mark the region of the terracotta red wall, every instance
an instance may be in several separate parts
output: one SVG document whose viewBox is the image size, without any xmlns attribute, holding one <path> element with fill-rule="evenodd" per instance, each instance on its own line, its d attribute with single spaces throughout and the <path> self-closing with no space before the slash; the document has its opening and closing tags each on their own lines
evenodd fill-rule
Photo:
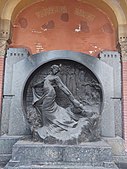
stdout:
<svg viewBox="0 0 127 169">
<path fill-rule="evenodd" d="M 47 0 L 47 1 L 36 3 L 25 9 L 19 14 L 13 24 L 12 45 L 11 43 L 10 47 L 26 47 L 33 53 L 38 53 L 42 51 L 55 50 L 70 50 L 87 53 L 91 55 L 96 56 L 100 51 L 105 50 L 116 50 L 116 42 L 115 31 L 110 21 L 106 15 L 99 9 L 94 7 L 87 4 L 82 3 L 75 0 L 70 0 L 72 1 L 66 0 L 63 1 L 59 0 Z"/>
<path fill-rule="evenodd" d="M 1 106 L 2 101 L 1 103 L 2 95 L 3 90 L 2 92 L 3 88 L 3 79 L 4 65 L 4 57 L 2 55 L 0 58 L 0 111 L 1 109 L 2 104 Z"/>
<path fill-rule="evenodd" d="M 126 147 L 127 150 L 127 61 L 125 61 L 121 64 L 123 65 L 123 73 L 122 71 L 123 79 L 123 111 L 124 115 L 123 113 L 124 118 L 123 116 L 124 120 L 124 135 Z"/>
</svg>

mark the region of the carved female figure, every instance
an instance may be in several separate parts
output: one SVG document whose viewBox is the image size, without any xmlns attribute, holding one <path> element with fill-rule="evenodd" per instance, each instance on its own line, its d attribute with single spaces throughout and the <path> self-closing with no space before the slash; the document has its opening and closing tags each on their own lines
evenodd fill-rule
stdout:
<svg viewBox="0 0 127 169">
<path fill-rule="evenodd" d="M 86 112 L 85 108 L 79 101 L 75 99 L 73 95 L 70 91 L 62 82 L 60 78 L 57 74 L 60 70 L 60 67 L 57 65 L 52 65 L 51 68 L 51 73 L 45 77 L 45 79 L 41 82 L 34 85 L 32 89 L 33 91 L 33 105 L 36 109 L 41 115 L 42 121 L 42 126 L 37 128 L 36 131 L 40 137 L 44 140 L 48 137 L 52 137 L 58 140 L 66 141 L 67 140 L 77 139 L 81 136 L 83 132 L 87 134 L 87 132 L 90 132 L 90 119 L 87 115 L 88 112 Z M 56 86 L 65 93 L 73 105 L 73 107 L 79 110 L 77 115 L 69 108 L 64 108 L 60 106 L 56 103 L 56 95 L 55 86 Z M 42 92 L 42 96 L 39 96 L 36 92 L 36 87 L 41 84 Z M 88 113 L 90 114 L 88 115 L 92 117 L 92 114 Z"/>
</svg>

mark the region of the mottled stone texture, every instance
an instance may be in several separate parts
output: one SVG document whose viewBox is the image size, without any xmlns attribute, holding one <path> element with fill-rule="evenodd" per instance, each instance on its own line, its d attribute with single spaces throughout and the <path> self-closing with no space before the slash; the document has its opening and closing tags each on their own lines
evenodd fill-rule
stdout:
<svg viewBox="0 0 127 169">
<path fill-rule="evenodd" d="M 115 124 L 115 135 L 118 136 L 122 137 L 123 133 L 123 124 L 122 117 L 123 119 L 122 114 L 122 102 L 121 104 L 122 99 L 122 95 L 121 90 L 122 92 L 121 85 L 122 80 L 121 73 L 121 58 L 119 53 L 117 52 L 108 51 L 104 51 L 102 52 L 101 52 L 99 56 L 101 61 L 103 61 L 109 65 L 113 68 L 113 85 L 114 93 L 114 97 L 111 98 L 113 103 L 114 108 Z"/>
<path fill-rule="evenodd" d="M 117 136 L 118 137 L 112 138 L 104 138 L 105 141 L 112 147 L 113 161 L 116 161 L 114 162 L 118 164 L 121 163 L 126 163 L 127 161 L 127 154 L 125 150 L 125 142 L 122 138 Z"/>
<path fill-rule="evenodd" d="M 72 169 L 80 168 L 85 169 L 90 168 L 92 169 L 100 167 L 100 169 L 105 169 L 110 168 L 115 169 L 115 166 L 116 167 L 112 161 L 112 158 L 111 147 L 103 141 L 101 141 L 93 143 L 86 143 L 82 145 L 77 145 L 73 146 L 69 145 L 53 145 L 55 146 L 50 145 L 46 145 L 42 143 L 38 143 L 27 141 L 19 141 L 14 145 L 13 149 L 12 158 L 11 160 L 5 168 L 5 169 L 9 169 L 13 168 L 14 169 L 23 168 L 21 169 L 29 168 L 33 166 L 33 168 L 44 168 L 52 168 L 50 169 L 57 168 L 62 169 L 67 168 L 69 169 L 74 168 Z"/>
<path fill-rule="evenodd" d="M 3 166 L 10 160 L 12 153 L 12 147 L 17 141 L 18 140 L 22 137 L 14 136 L 9 136 L 3 135 L 5 136 L 0 137 L 0 166 L 2 166 L 3 164 Z"/>
<path fill-rule="evenodd" d="M 19 92 L 19 97 L 20 97 L 20 93 L 21 91 L 18 86 L 20 86 L 22 85 L 22 81 L 20 83 L 20 80 L 22 80 L 22 73 L 23 69 L 22 70 L 21 66 L 19 70 L 17 67 L 15 68 L 16 63 L 20 62 L 21 61 L 28 56 L 28 52 L 26 49 L 20 48 L 22 49 L 12 48 L 14 49 L 10 49 L 7 51 L 7 55 L 5 63 L 5 67 L 6 67 L 5 71 L 4 82 L 3 101 L 2 113 L 1 128 L 1 134 L 7 134 L 10 132 L 10 136 L 11 135 L 15 135 L 10 131 L 11 129 L 11 127 L 14 123 L 13 130 L 13 131 L 17 130 L 17 133 L 15 132 L 17 135 L 21 135 L 25 133 L 21 132 L 26 129 L 26 126 L 22 125 L 20 122 L 25 120 L 23 117 L 22 112 L 19 116 L 17 115 L 21 113 L 17 113 L 21 111 L 21 105 L 18 109 L 18 105 L 19 99 L 21 102 L 21 98 L 20 98 L 17 97 L 16 102 L 14 102 L 15 98 L 15 97 Z M 19 131 L 18 127 L 19 125 L 20 129 Z M 16 79 L 18 78 L 19 80 Z M 18 125 L 15 125 L 16 124 Z"/>
<path fill-rule="evenodd" d="M 102 136 L 109 137 L 115 137 L 115 127 L 114 106 L 114 102 L 112 98 L 114 98 L 113 79 L 113 68 L 105 63 L 98 59 L 85 54 L 76 52 L 68 51 L 54 51 L 44 52 L 39 54 L 33 55 L 30 58 L 27 51 L 23 49 L 9 49 L 8 52 L 6 62 L 8 68 L 5 73 L 5 78 L 4 97 L 2 117 L 2 132 L 11 135 L 26 135 L 30 134 L 29 126 L 26 120 L 24 115 L 24 111 L 22 105 L 22 93 L 24 89 L 24 85 L 26 84 L 26 79 L 30 77 L 33 72 L 38 68 L 44 64 L 51 61 L 64 59 L 67 60 L 72 60 L 81 64 L 91 70 L 95 75 L 98 79 L 102 85 L 103 89 L 103 98 L 104 104 L 102 112 L 101 131 Z M 29 144 L 24 143 L 20 143 L 20 146 L 18 148 L 19 142 L 14 146 L 12 160 L 9 164 L 10 168 L 15 169 L 14 166 L 19 163 L 15 161 L 21 159 L 21 161 L 25 159 L 26 163 L 29 165 L 29 158 L 35 158 L 34 162 L 30 165 L 34 165 L 33 168 L 39 169 L 36 162 L 39 162 L 38 158 L 48 159 L 49 165 L 48 167 L 41 164 L 41 168 L 68 168 L 74 168 L 75 166 L 79 169 L 82 168 L 87 168 L 87 167 L 81 166 L 82 162 L 86 166 L 89 164 L 91 165 L 91 169 L 93 169 L 93 162 L 95 166 L 100 163 L 101 167 L 100 169 L 104 168 L 112 167 L 112 161 L 111 148 L 106 146 L 99 143 L 99 145 L 95 143 L 89 143 L 91 147 L 87 144 L 86 146 L 82 145 L 76 147 L 72 146 L 67 147 L 67 146 L 52 146 L 46 147 L 40 143 L 32 143 L 28 145 Z M 58 164 L 61 159 L 65 161 L 67 165 L 62 164 L 55 166 L 55 161 L 53 161 L 54 157 Z M 23 166 L 24 164 L 20 167 L 15 168 L 20 169 L 30 168 L 30 166 L 26 167 Z M 24 146 L 36 146 L 29 149 Z M 76 166 L 79 163 L 80 161 L 80 166 Z M 27 154 L 23 158 L 23 154 Z M 52 156 L 46 156 L 50 154 Z M 102 161 L 104 162 L 102 166 Z M 40 144 L 42 147 L 40 148 Z M 63 165 L 63 167 L 60 166 Z"/>
<path fill-rule="evenodd" d="M 83 142 L 96 141 L 100 139 L 101 127 L 100 128 L 101 113 L 103 101 L 103 96 L 102 87 L 98 80 L 92 72 L 83 65 L 73 61 L 66 60 L 62 60 L 56 61 L 49 62 L 43 65 L 32 74 L 29 78 L 25 86 L 26 90 L 24 90 L 23 96 L 23 105 L 26 111 L 26 117 L 31 127 L 30 127 L 34 138 L 39 139 L 35 133 L 38 133 L 41 139 L 47 143 L 52 144 L 60 142 L 67 144 L 68 141 L 74 144 Z"/>
<path fill-rule="evenodd" d="M 2 133 L 8 133 L 11 135 L 25 135 L 30 134 L 29 126 L 24 116 L 24 114 L 22 104 L 22 93 L 24 89 L 24 85 L 26 84 L 26 81 L 37 68 L 48 62 L 56 60 L 61 60 L 61 64 L 62 63 L 62 59 L 68 60 L 72 60 L 81 64 L 89 69 L 95 74 L 102 85 L 103 91 L 103 110 L 101 116 L 102 116 L 101 121 L 101 131 L 102 136 L 114 137 L 115 135 L 115 127 L 114 122 L 115 124 L 114 115 L 114 107 L 113 105 L 114 103 L 112 99 L 114 97 L 113 84 L 113 70 L 110 66 L 96 58 L 90 56 L 85 54 L 76 52 L 68 51 L 54 51 L 44 52 L 39 54 L 33 55 L 29 58 L 28 53 L 25 49 L 9 49 L 7 54 L 6 65 L 7 68 L 5 73 L 4 98 L 3 102 L 2 123 Z"/>
</svg>

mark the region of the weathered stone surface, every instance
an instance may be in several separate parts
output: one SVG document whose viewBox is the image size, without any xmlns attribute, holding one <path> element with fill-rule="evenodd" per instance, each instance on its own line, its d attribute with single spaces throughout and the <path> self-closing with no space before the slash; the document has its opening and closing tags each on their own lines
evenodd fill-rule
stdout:
<svg viewBox="0 0 127 169">
<path fill-rule="evenodd" d="M 107 168 L 115 168 L 114 162 L 113 164 L 112 159 L 111 147 L 103 141 L 87 143 L 80 145 L 47 145 L 43 143 L 38 142 L 24 141 L 19 141 L 14 145 L 13 149 L 12 158 L 11 160 L 5 168 L 5 169 L 9 169 L 12 167 L 14 168 L 18 167 L 23 169 L 23 167 L 30 168 L 30 166 L 34 168 L 38 168 L 38 166 L 42 166 L 39 168 L 58 168 L 62 169 L 67 168 L 74 168 L 72 169 L 81 168 L 87 168 L 91 167 L 91 169 L 94 167 L 98 167 L 106 169 Z"/>
<path fill-rule="evenodd" d="M 52 165 L 47 166 L 43 165 L 42 166 L 38 165 L 33 165 L 29 166 L 27 168 L 27 166 L 13 167 L 15 168 L 11 167 L 7 168 L 10 169 L 108 169 L 108 168 L 102 167 L 89 166 L 85 166 L 71 165 L 73 166 L 68 165 L 64 166 L 61 165 L 57 166 L 59 165 L 55 166 L 57 165 L 52 166 Z M 113 167 L 114 168 L 110 168 L 111 169 L 118 169 L 115 165 L 115 168 Z"/>
<path fill-rule="evenodd" d="M 3 135 L 5 136 L 1 136 L 0 139 L 0 165 L 4 165 L 10 160 L 12 153 L 12 149 L 13 145 L 22 137 L 16 136 L 9 136 Z"/>
<path fill-rule="evenodd" d="M 122 105 L 121 100 L 122 100 L 121 87 L 121 59 L 120 52 L 119 54 L 116 50 L 115 52 L 111 51 L 105 51 L 101 52 L 99 56 L 101 61 L 103 61 L 109 65 L 113 68 L 113 83 L 114 93 L 114 97 L 112 98 L 113 100 L 114 109 L 112 110 L 114 110 L 115 122 L 115 135 L 118 136 L 122 137 L 122 128 L 123 124 L 122 119 L 122 107 L 121 109 Z"/>
<path fill-rule="evenodd" d="M 50 166 L 41 165 L 43 166 L 37 165 L 33 166 L 35 165 L 30 165 L 32 166 L 28 166 L 14 167 L 10 167 L 7 169 L 108 169 L 108 168 L 102 167 L 95 167 L 91 166 L 93 167 L 87 166 L 77 166 L 79 165 L 75 166 L 77 165 L 69 166 L 71 165 L 61 166 L 62 165 L 58 166 L 54 165 L 55 166 L 49 165 Z M 115 168 L 110 168 L 111 169 L 118 169 L 115 165 Z"/>
<path fill-rule="evenodd" d="M 1 167 L 5 166 L 7 163 L 11 158 L 11 154 L 0 154 L 0 167 Z M 1 169 L 2 168 L 0 168 L 0 169 Z"/>
<path fill-rule="evenodd" d="M 31 73 L 33 72 L 39 67 L 48 62 L 55 60 L 61 60 L 61 63 L 63 58 L 66 60 L 72 60 L 81 64 L 89 69 L 95 74 L 102 85 L 104 94 L 104 103 L 102 115 L 102 120 L 101 124 L 102 132 L 101 134 L 104 136 L 113 137 L 115 136 L 114 113 L 113 115 L 114 110 L 113 103 L 111 98 L 114 97 L 113 86 L 113 79 L 112 81 L 113 74 L 113 70 L 110 66 L 96 58 L 90 56 L 85 54 L 76 52 L 68 51 L 48 51 L 50 52 L 45 52 L 21 59 L 20 58 L 18 62 L 13 63 L 13 68 L 11 71 L 13 75 L 12 81 L 8 83 L 5 83 L 5 89 L 6 92 L 4 93 L 7 97 L 12 96 L 11 98 L 11 102 L 7 112 L 2 112 L 7 114 L 5 117 L 4 114 L 2 120 L 2 124 L 3 132 L 6 131 L 11 135 L 26 135 L 30 133 L 29 126 L 26 120 L 25 119 L 22 107 L 22 91 L 27 78 L 30 77 Z M 18 51 L 13 53 L 12 50 L 14 49 L 9 49 L 10 53 L 13 57 L 18 55 Z M 8 104 L 4 103 L 4 107 L 8 106 L 6 105 Z M 7 117 L 11 117 L 8 119 L 4 119 Z M 8 71 L 8 76 L 10 76 L 10 74 Z M 23 69 L 24 73 L 21 73 Z M 5 127 L 4 123 L 4 121 L 6 125 L 7 124 Z M 11 93 L 8 92 L 11 91 Z M 10 88 L 9 90 L 7 89 Z M 6 103 L 6 98 L 5 101 Z M 8 128 L 9 125 L 9 130 Z"/>
<path fill-rule="evenodd" d="M 5 97 L 11 97 L 11 99 L 5 99 L 4 108 L 8 105 L 7 111 L 7 115 L 4 120 L 2 118 L 2 125 L 5 121 L 7 125 L 5 128 L 7 132 L 11 135 L 26 135 L 30 133 L 29 126 L 24 116 L 24 111 L 22 105 L 22 92 L 26 83 L 26 79 L 30 77 L 33 72 L 38 68 L 43 65 L 49 62 L 57 60 L 62 60 L 64 57 L 64 60 L 72 60 L 79 63 L 86 67 L 92 71 L 102 85 L 104 94 L 104 104 L 102 114 L 101 128 L 102 130 L 102 136 L 115 137 L 115 127 L 114 106 L 114 102 L 112 98 L 114 98 L 113 81 L 113 68 L 105 63 L 96 58 L 80 53 L 68 51 L 51 51 L 49 52 L 44 52 L 30 57 L 26 56 L 20 59 L 14 63 L 8 63 L 12 66 L 10 72 L 8 72 L 8 78 L 11 73 L 12 79 L 10 79 L 9 84 L 7 80 L 5 84 Z M 44 168 L 56 168 L 63 169 L 67 168 L 78 169 L 82 168 L 86 169 L 91 167 L 91 169 L 100 167 L 100 169 L 115 168 L 115 166 L 112 162 L 112 158 L 111 147 L 103 142 L 98 142 L 72 146 L 73 145 L 46 145 L 42 143 L 26 142 L 20 141 L 14 145 L 14 147 L 12 155 L 12 159 L 9 163 L 5 168 L 9 169 L 32 168 L 37 168 L 35 169 Z M 14 57 L 15 53 L 12 52 L 12 56 Z M 21 73 L 23 69 L 24 73 Z M 16 54 L 18 57 L 18 52 Z"/>
<path fill-rule="evenodd" d="M 13 101 L 15 98 L 15 93 L 13 89 L 13 85 L 14 87 L 18 85 L 19 85 L 17 79 L 15 79 L 15 73 L 16 73 L 18 69 L 14 72 L 13 70 L 15 66 L 14 65 L 19 62 L 26 58 L 28 56 L 28 52 L 26 49 L 22 48 L 14 48 L 8 50 L 7 53 L 5 64 L 6 70 L 5 68 L 4 83 L 3 99 L 2 112 L 1 129 L 1 134 L 7 134 L 11 131 L 10 130 L 11 125 L 17 123 L 17 127 L 15 124 L 13 127 L 13 131 L 16 130 L 18 130 L 17 132 L 17 136 L 18 135 L 22 134 L 18 129 L 18 126 L 19 126 L 23 118 L 21 115 L 21 118 L 17 119 L 18 112 L 20 111 L 21 107 L 21 105 L 19 110 L 18 108 L 18 101 L 19 99 L 17 97 L 17 102 L 14 110 L 14 107 L 13 109 L 14 104 Z M 22 125 L 21 130 L 21 131 L 26 129 L 26 126 Z M 17 74 L 17 76 L 21 77 L 22 73 L 22 68 L 20 74 Z M 18 88 L 15 88 L 19 93 Z M 15 135 L 13 134 L 9 133 L 11 134 L 9 135 Z M 13 120 L 11 119 L 12 117 L 13 119 Z M 16 110 L 16 115 L 15 113 Z M 22 113 L 21 114 L 22 116 Z M 18 124 L 19 122 L 19 125 Z M 10 127 L 9 126 L 10 124 Z"/>
<path fill-rule="evenodd" d="M 7 43 L 6 40 L 2 39 L 0 39 L 0 56 L 4 56 L 5 54 L 6 47 Z"/>
<path fill-rule="evenodd" d="M 120 42 L 119 40 L 120 46 L 120 51 L 122 55 L 122 61 L 127 61 L 127 56 L 126 52 L 127 48 L 127 41 L 125 37 L 121 37 Z"/>
<path fill-rule="evenodd" d="M 112 147 L 113 161 L 118 164 L 121 163 L 127 163 L 127 152 L 125 150 L 125 144 L 124 140 L 120 137 L 116 136 L 118 137 L 112 138 L 104 138 L 105 141 Z"/>
<path fill-rule="evenodd" d="M 104 139 L 112 148 L 112 152 L 114 156 L 121 156 L 119 155 L 123 156 L 126 156 L 127 154 L 125 151 L 125 145 L 124 140 L 120 137 L 116 136 L 118 137 L 112 138 L 104 138 Z"/>
<path fill-rule="evenodd" d="M 92 72 L 84 66 L 73 61 L 60 60 L 47 63 L 43 65 L 32 74 L 27 81 L 23 95 L 23 106 L 25 110 L 25 116 L 29 123 L 31 127 L 31 132 L 35 139 L 39 139 L 47 143 L 52 143 L 56 144 L 61 142 L 65 144 L 68 142 L 72 142 L 72 144 L 75 144 L 83 142 L 95 141 L 100 140 L 100 136 L 101 130 L 100 124 L 103 101 L 103 97 L 102 86 L 98 80 Z"/>
<path fill-rule="evenodd" d="M 12 152 L 12 146 L 22 137 L 20 136 L 8 136 L 4 135 L 0 137 L 0 154 L 11 154 Z"/>
</svg>

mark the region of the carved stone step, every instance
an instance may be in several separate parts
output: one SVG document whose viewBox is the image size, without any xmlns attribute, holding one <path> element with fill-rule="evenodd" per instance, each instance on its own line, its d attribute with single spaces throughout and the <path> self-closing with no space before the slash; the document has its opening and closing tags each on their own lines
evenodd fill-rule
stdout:
<svg viewBox="0 0 127 169">
<path fill-rule="evenodd" d="M 108 144 L 103 141 L 85 143 L 81 145 L 50 145 L 44 144 L 40 142 L 22 141 L 18 141 L 13 147 L 12 156 L 12 160 L 6 165 L 5 169 L 28 169 L 37 169 L 41 168 L 46 169 L 81 169 L 95 169 L 105 169 L 109 168 L 111 169 L 115 169 L 116 167 L 112 161 L 112 157 L 111 148 Z"/>
<path fill-rule="evenodd" d="M 119 169 L 115 166 L 112 168 L 107 168 L 106 166 L 106 168 L 102 166 L 101 167 L 89 166 L 80 166 L 76 164 L 74 165 L 70 165 L 66 164 L 68 165 L 33 165 L 27 166 L 23 165 L 16 167 L 9 166 L 8 169 Z M 5 167 L 4 169 L 6 169 Z"/>
<path fill-rule="evenodd" d="M 10 159 L 11 158 L 11 154 L 0 154 L 0 166 L 5 166 Z"/>
</svg>

